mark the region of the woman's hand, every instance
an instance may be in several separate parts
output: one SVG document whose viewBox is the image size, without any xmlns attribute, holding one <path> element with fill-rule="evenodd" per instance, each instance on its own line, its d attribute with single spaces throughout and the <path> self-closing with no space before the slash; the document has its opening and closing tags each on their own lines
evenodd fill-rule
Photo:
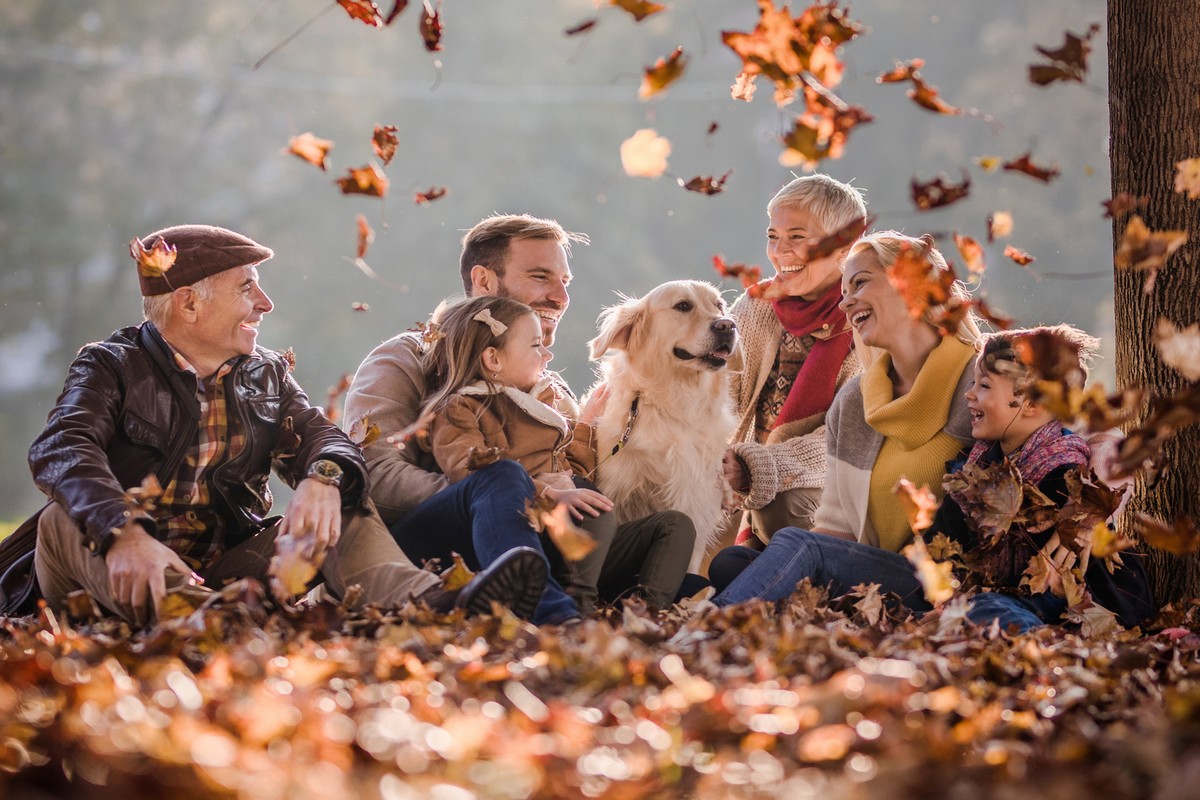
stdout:
<svg viewBox="0 0 1200 800">
<path fill-rule="evenodd" d="M 737 455 L 733 448 L 729 448 L 723 457 L 722 468 L 724 479 L 734 491 L 741 494 L 745 494 L 750 491 L 751 477 L 745 464 Z"/>
<path fill-rule="evenodd" d="M 589 489 L 578 488 L 564 489 L 550 487 L 544 490 L 544 494 L 556 503 L 566 505 L 575 519 L 582 520 L 585 513 L 593 517 L 612 510 L 613 502 L 599 492 Z"/>
</svg>

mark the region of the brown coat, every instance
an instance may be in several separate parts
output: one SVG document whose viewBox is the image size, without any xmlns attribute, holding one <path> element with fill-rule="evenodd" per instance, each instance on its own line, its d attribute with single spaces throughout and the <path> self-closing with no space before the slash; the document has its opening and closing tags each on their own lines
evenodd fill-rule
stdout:
<svg viewBox="0 0 1200 800">
<path fill-rule="evenodd" d="M 534 479 L 539 493 L 553 482 L 548 480 L 552 474 L 571 471 L 577 476 L 590 478 L 596 463 L 591 426 L 573 422 L 556 409 L 563 401 L 557 396 L 549 379 L 543 379 L 528 394 L 511 387 L 498 387 L 493 393 L 483 382 L 464 387 L 436 416 L 430 428 L 429 446 L 439 466 L 453 484 L 470 474 L 469 462 L 472 447 L 478 452 L 491 447 L 499 448 L 499 457 L 518 461 Z"/>
</svg>

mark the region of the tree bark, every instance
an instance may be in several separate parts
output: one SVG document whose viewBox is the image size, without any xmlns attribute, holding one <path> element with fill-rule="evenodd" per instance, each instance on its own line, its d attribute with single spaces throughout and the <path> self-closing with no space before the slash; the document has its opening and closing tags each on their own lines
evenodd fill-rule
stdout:
<svg viewBox="0 0 1200 800">
<path fill-rule="evenodd" d="M 1144 385 L 1158 398 L 1174 394 L 1187 384 L 1184 378 L 1161 362 L 1152 338 L 1156 321 L 1163 316 L 1180 326 L 1192 325 L 1200 315 L 1200 202 L 1174 192 L 1175 162 L 1200 156 L 1200 4 L 1195 0 L 1108 0 L 1108 19 L 1112 194 L 1125 192 L 1149 198 L 1139 212 L 1151 230 L 1188 230 L 1190 240 L 1166 262 L 1150 295 L 1142 291 L 1146 273 L 1117 269 L 1115 275 L 1116 370 L 1119 386 Z M 1154 486 L 1139 476 L 1121 527 L 1130 530 L 1134 513 L 1141 512 L 1169 522 L 1184 514 L 1200 522 L 1200 426 L 1192 425 L 1169 441 L 1163 454 L 1166 467 Z M 1159 603 L 1200 596 L 1200 555 L 1181 557 L 1151 550 L 1146 564 Z M 1114 219 L 1114 250 L 1120 242 L 1127 219 Z"/>
</svg>

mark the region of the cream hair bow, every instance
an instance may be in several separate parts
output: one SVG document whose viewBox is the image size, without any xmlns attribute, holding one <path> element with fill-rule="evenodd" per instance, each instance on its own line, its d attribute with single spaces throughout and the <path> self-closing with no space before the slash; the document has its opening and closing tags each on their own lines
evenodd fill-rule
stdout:
<svg viewBox="0 0 1200 800">
<path fill-rule="evenodd" d="M 503 323 L 493 317 L 489 309 L 485 308 L 473 316 L 472 319 L 487 325 L 495 338 L 503 335 L 507 330 L 507 326 Z"/>
</svg>

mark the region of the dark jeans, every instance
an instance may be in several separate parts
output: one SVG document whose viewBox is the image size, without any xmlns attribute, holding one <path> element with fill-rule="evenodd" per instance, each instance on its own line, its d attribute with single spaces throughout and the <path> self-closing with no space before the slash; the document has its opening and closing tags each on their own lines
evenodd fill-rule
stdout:
<svg viewBox="0 0 1200 800">
<path fill-rule="evenodd" d="M 753 599 L 780 600 L 791 594 L 799 582 L 808 577 L 815 586 L 828 587 L 832 596 L 845 595 L 856 585 L 875 583 L 885 592 L 895 593 L 910 610 L 921 613 L 931 609 L 911 564 L 903 555 L 872 546 L 795 528 L 786 528 L 776 532 L 762 553 L 742 546 L 726 548 L 715 556 L 710 566 L 710 578 L 719 592 L 712 600 L 717 606 L 725 606 Z M 1014 625 L 1022 632 L 1058 619 L 1065 607 L 1065 601 L 1048 594 L 1023 597 L 984 591 L 973 597 L 966 617 L 983 626 L 997 619 L 1002 629 Z"/>
<path fill-rule="evenodd" d="M 571 576 L 568 590 L 577 600 L 585 614 L 594 610 L 596 595 L 608 603 L 632 595 L 641 595 L 651 608 L 667 608 L 673 603 L 684 579 L 695 541 L 695 527 L 688 515 L 675 511 L 663 511 L 618 526 L 612 511 L 586 520 L 580 525 L 600 543 L 609 543 L 601 557 L 597 558 L 601 546 L 585 559 L 573 565 L 564 565 Z M 592 601 L 590 607 L 582 592 L 590 592 Z M 581 589 L 578 595 L 572 589 Z"/>
<path fill-rule="evenodd" d="M 541 541 L 525 516 L 526 503 L 534 496 L 534 485 L 524 468 L 515 461 L 501 460 L 482 468 L 423 502 L 391 526 L 391 534 L 414 563 L 436 558 L 449 565 L 452 552 L 458 552 L 473 570 L 479 570 L 514 547 L 527 546 L 544 553 Z M 553 577 L 548 577 L 546 587 L 532 620 L 536 624 L 556 623 L 579 616 L 576 604 Z"/>
</svg>

